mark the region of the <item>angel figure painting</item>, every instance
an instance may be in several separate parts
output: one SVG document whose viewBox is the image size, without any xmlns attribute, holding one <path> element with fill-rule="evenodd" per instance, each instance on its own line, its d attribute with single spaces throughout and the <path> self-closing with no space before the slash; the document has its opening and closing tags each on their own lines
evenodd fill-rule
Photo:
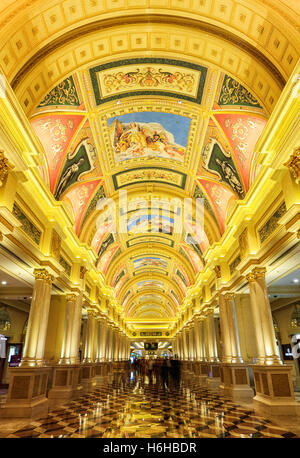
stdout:
<svg viewBox="0 0 300 458">
<path fill-rule="evenodd" d="M 116 163 L 138 158 L 158 158 L 172 159 L 182 163 L 184 162 L 184 158 L 190 123 L 190 119 L 182 116 L 166 113 L 143 112 L 123 115 L 108 120 L 110 137 Z"/>
</svg>

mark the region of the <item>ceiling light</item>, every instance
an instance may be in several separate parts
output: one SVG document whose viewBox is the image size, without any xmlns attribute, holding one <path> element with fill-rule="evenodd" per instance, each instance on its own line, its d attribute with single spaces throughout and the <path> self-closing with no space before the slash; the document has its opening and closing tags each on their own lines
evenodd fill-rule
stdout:
<svg viewBox="0 0 300 458">
<path fill-rule="evenodd" d="M 2 281 L 1 283 L 2 285 L 6 285 L 7 283 L 7 281 Z"/>
<path fill-rule="evenodd" d="M 296 279 L 293 279 L 294 284 L 295 283 L 299 283 L 299 279 L 298 278 L 294 278 Z"/>
</svg>

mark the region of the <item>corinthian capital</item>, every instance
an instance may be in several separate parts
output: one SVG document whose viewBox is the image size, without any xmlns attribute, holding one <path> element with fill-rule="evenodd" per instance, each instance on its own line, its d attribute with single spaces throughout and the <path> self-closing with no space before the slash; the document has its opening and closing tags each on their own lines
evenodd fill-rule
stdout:
<svg viewBox="0 0 300 458">
<path fill-rule="evenodd" d="M 36 280 L 43 280 L 48 283 L 51 284 L 53 283 L 54 279 L 54 277 L 50 274 L 49 273 L 46 269 L 37 269 L 35 270 L 34 271 L 34 275 Z"/>
<path fill-rule="evenodd" d="M 288 167 L 289 168 L 292 175 L 295 179 L 297 183 L 300 179 L 300 147 L 297 147 L 294 151 L 290 158 L 284 165 Z"/>
<path fill-rule="evenodd" d="M 260 278 L 265 278 L 266 268 L 262 267 L 256 267 L 258 268 L 254 268 L 252 272 L 249 273 L 246 277 L 249 283 L 255 281 Z"/>
<path fill-rule="evenodd" d="M 0 152 L 0 187 L 2 186 L 9 172 L 9 171 L 12 167 L 10 164 L 8 160 L 5 156 L 3 151 L 1 149 Z"/>
<path fill-rule="evenodd" d="M 67 294 L 66 298 L 67 302 L 75 302 L 76 300 L 76 295 L 72 293 L 68 294 Z"/>
</svg>

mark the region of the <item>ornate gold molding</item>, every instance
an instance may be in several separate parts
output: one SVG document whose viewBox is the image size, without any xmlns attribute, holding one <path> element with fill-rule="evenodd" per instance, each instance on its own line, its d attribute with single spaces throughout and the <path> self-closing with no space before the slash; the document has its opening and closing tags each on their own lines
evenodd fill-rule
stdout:
<svg viewBox="0 0 300 458">
<path fill-rule="evenodd" d="M 81 266 L 80 269 L 80 279 L 84 279 L 85 274 L 87 271 L 87 269 L 83 266 Z"/>
<path fill-rule="evenodd" d="M 216 265 L 214 268 L 214 269 L 216 276 L 218 279 L 221 278 L 221 269 L 219 265 Z"/>
<path fill-rule="evenodd" d="M 298 148 L 295 148 L 293 153 L 290 158 L 284 165 L 288 167 L 289 168 L 292 175 L 295 179 L 297 183 L 300 181 L 300 147 L 296 147 Z"/>
<path fill-rule="evenodd" d="M 249 250 L 248 239 L 248 230 L 249 229 L 245 228 L 239 237 L 239 241 L 240 253 L 242 258 L 246 256 L 247 256 Z"/>
<path fill-rule="evenodd" d="M 46 269 L 35 269 L 34 271 L 34 275 L 36 280 L 43 280 L 50 284 L 50 285 L 53 283 L 54 279 L 54 277 L 50 274 L 49 273 Z"/>
</svg>

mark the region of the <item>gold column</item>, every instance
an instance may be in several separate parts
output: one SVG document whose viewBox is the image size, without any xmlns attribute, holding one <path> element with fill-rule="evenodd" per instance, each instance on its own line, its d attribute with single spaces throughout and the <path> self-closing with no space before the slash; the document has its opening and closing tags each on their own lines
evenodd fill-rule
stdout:
<svg viewBox="0 0 300 458">
<path fill-rule="evenodd" d="M 100 321 L 100 361 L 102 362 L 106 360 L 106 348 L 107 330 L 107 326 L 106 322 L 104 318 L 101 318 Z"/>
<path fill-rule="evenodd" d="M 189 336 L 190 354 L 190 360 L 193 361 L 195 360 L 195 346 L 194 342 L 195 336 L 195 331 L 194 324 L 192 321 L 189 332 Z"/>
<path fill-rule="evenodd" d="M 256 340 L 258 353 L 257 364 L 267 365 L 278 364 L 283 364 L 277 353 L 275 333 L 273 325 L 271 310 L 268 298 L 265 276 L 266 268 L 256 268 L 246 276 L 249 283 L 250 293 L 250 298 L 255 330 Z"/>
<path fill-rule="evenodd" d="M 217 351 L 216 336 L 215 332 L 214 313 L 213 311 L 209 311 L 206 318 L 205 323 L 205 327 L 207 338 L 207 357 L 208 361 L 212 362 L 216 362 L 219 361 Z"/>
<path fill-rule="evenodd" d="M 114 357 L 114 328 L 112 324 L 110 324 L 109 327 L 110 332 L 109 334 L 108 351 L 108 359 L 110 362 L 113 361 Z"/>
<path fill-rule="evenodd" d="M 205 338 L 205 332 L 204 319 L 205 318 L 201 317 L 199 325 L 200 325 L 200 333 L 201 339 L 200 343 L 201 353 L 201 361 L 206 361 L 207 358 L 206 357 Z"/>
<path fill-rule="evenodd" d="M 87 330 L 85 344 L 85 354 L 84 361 L 82 361 L 86 364 L 93 363 L 94 361 L 94 350 L 95 328 L 96 321 L 95 317 L 95 313 L 92 311 L 88 311 L 87 326 Z"/>
<path fill-rule="evenodd" d="M 195 316 L 194 319 L 194 360 L 198 362 L 200 359 L 200 347 L 199 342 L 200 344 L 199 326 L 199 321 L 197 316 Z"/>
<path fill-rule="evenodd" d="M 22 367 L 42 366 L 45 364 L 44 359 L 45 343 L 47 328 L 50 302 L 53 277 L 44 269 L 39 269 L 34 271 L 35 278 L 35 282 L 32 299 L 29 316 L 28 325 L 25 342 L 22 359 L 20 365 Z"/>
<path fill-rule="evenodd" d="M 188 360 L 188 356 L 187 339 L 187 329 L 185 326 L 182 331 L 183 349 L 183 359 L 184 361 Z"/>
<path fill-rule="evenodd" d="M 63 343 L 62 350 L 61 358 L 59 362 L 61 364 L 71 364 L 71 353 L 72 337 L 76 312 L 76 302 L 77 298 L 75 294 L 68 294 L 66 300 L 67 300 L 66 305 L 65 328 Z"/>
<path fill-rule="evenodd" d="M 74 315 L 74 323 L 72 329 L 71 339 L 70 352 L 70 363 L 73 364 L 79 364 L 80 362 L 79 354 L 80 340 L 81 325 L 82 317 L 82 292 L 76 296 L 75 308 Z"/>
<path fill-rule="evenodd" d="M 95 334 L 95 340 L 96 348 L 95 361 L 96 363 L 100 363 L 101 362 L 101 358 L 100 354 L 101 350 L 101 341 L 100 326 L 100 322 L 101 318 L 98 316 L 96 317 Z"/>
<path fill-rule="evenodd" d="M 227 305 L 224 294 L 219 294 L 219 305 L 220 323 L 221 327 L 222 347 L 222 362 L 225 363 L 230 363 L 231 361 L 231 341 L 230 330 L 228 320 L 227 309 Z"/>
<path fill-rule="evenodd" d="M 180 359 L 183 360 L 184 360 L 184 351 L 183 334 L 183 330 L 182 328 L 179 332 L 180 349 Z"/>
<path fill-rule="evenodd" d="M 238 332 L 236 321 L 234 299 L 234 293 L 228 293 L 224 295 L 222 294 L 219 295 L 219 302 L 220 320 L 222 337 L 223 345 L 223 349 L 222 362 L 227 363 L 243 363 L 240 351 Z"/>
</svg>

